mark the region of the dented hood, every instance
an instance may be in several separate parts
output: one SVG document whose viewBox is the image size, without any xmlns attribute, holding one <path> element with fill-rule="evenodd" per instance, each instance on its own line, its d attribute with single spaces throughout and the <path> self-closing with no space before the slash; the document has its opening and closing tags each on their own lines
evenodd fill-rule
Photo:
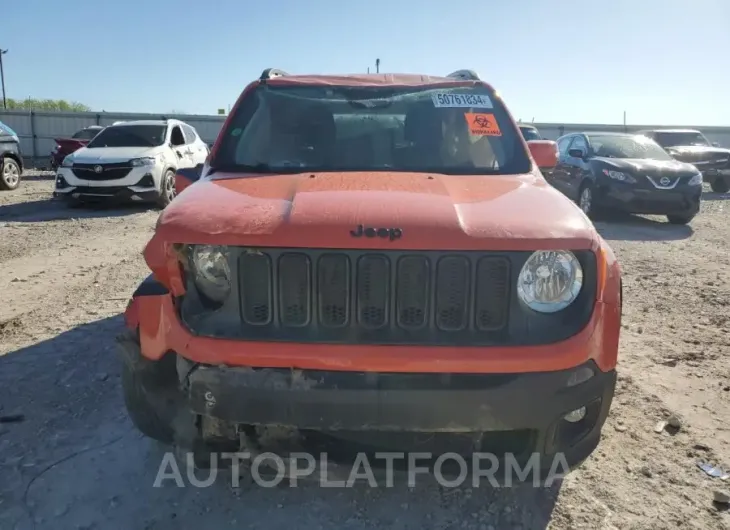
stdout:
<svg viewBox="0 0 730 530">
<path fill-rule="evenodd" d="M 256 246 L 340 248 L 379 248 L 465 250 L 523 250 L 592 247 L 596 236 L 593 225 L 576 206 L 537 175 L 507 176 L 473 176 L 412 173 L 358 172 L 282 175 L 234 175 L 218 174 L 188 187 L 163 211 L 157 229 L 156 238 L 167 242 Z M 399 230 L 397 238 L 376 235 L 356 237 L 360 225 L 367 228 Z"/>
</svg>

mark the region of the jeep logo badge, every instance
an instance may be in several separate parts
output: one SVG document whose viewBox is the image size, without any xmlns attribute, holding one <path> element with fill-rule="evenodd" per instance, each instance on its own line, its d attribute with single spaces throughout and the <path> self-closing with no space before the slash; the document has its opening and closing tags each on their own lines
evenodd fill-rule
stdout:
<svg viewBox="0 0 730 530">
<path fill-rule="evenodd" d="M 358 225 L 357 229 L 349 231 L 352 237 L 365 237 L 370 238 L 379 237 L 393 241 L 402 237 L 403 231 L 399 228 L 389 228 L 381 227 L 383 228 L 367 227 L 363 225 Z"/>
</svg>

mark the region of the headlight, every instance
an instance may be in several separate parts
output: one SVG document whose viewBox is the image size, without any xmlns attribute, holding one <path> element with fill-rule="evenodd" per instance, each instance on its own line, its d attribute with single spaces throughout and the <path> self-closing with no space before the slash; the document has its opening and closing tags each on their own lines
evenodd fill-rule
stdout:
<svg viewBox="0 0 730 530">
<path fill-rule="evenodd" d="M 701 173 L 699 173 L 695 175 L 689 180 L 688 185 L 693 186 L 702 185 L 703 183 L 703 178 Z"/>
<path fill-rule="evenodd" d="M 154 166 L 156 162 L 156 157 L 144 157 L 142 158 L 138 158 L 130 160 L 130 165 L 133 167 Z"/>
<path fill-rule="evenodd" d="M 604 169 L 602 173 L 612 179 L 628 183 L 637 183 L 634 177 L 626 173 L 618 171 Z"/>
<path fill-rule="evenodd" d="M 63 166 L 61 167 L 71 167 L 73 164 L 73 159 L 69 156 L 68 156 L 64 158 L 61 165 Z"/>
<path fill-rule="evenodd" d="M 564 309 L 576 299 L 582 287 L 583 277 L 582 267 L 573 253 L 568 251 L 538 251 L 533 253 L 524 265 L 518 277 L 517 289 L 519 298 L 532 310 L 543 313 L 553 313 Z"/>
<path fill-rule="evenodd" d="M 197 288 L 208 298 L 215 302 L 221 302 L 227 298 L 231 291 L 230 274 L 230 268 L 228 262 L 228 251 L 225 246 L 197 245 L 191 248 L 191 258 L 195 283 Z"/>
</svg>

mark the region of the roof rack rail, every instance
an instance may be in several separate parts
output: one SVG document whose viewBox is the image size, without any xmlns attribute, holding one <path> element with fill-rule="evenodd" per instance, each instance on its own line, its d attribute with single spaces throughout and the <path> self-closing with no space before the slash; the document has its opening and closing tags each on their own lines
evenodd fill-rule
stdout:
<svg viewBox="0 0 730 530">
<path fill-rule="evenodd" d="M 478 75 L 475 71 L 468 69 L 462 69 L 453 72 L 446 77 L 458 79 L 465 80 L 479 81 L 480 79 Z"/>
<path fill-rule="evenodd" d="M 262 73 L 259 80 L 267 80 L 272 78 L 286 76 L 290 74 L 282 70 L 277 69 L 273 68 L 266 68 Z"/>
</svg>

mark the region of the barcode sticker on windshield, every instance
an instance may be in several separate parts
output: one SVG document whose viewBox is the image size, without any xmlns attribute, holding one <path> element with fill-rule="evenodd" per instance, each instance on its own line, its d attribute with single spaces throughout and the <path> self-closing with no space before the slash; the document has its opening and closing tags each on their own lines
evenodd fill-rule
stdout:
<svg viewBox="0 0 730 530">
<path fill-rule="evenodd" d="M 488 96 L 479 94 L 466 94 L 444 93 L 434 93 L 432 97 L 435 107 L 466 108 L 493 108 L 492 102 Z"/>
</svg>

